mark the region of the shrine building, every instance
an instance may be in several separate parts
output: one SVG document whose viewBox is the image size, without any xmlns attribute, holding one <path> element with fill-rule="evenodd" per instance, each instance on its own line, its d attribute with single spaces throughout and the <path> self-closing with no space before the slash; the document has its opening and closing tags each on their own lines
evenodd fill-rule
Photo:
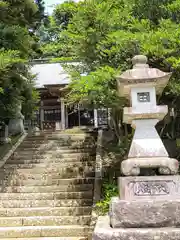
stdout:
<svg viewBox="0 0 180 240">
<path fill-rule="evenodd" d="M 64 62 L 62 63 L 49 63 L 49 61 L 44 59 L 42 60 L 35 60 L 30 64 L 31 68 L 31 72 L 35 77 L 35 86 L 38 91 L 40 95 L 40 99 L 39 106 L 34 122 L 36 126 L 41 130 L 47 130 L 51 129 L 58 130 L 62 130 L 78 126 L 79 127 L 87 126 L 96 128 L 102 126 L 106 126 L 108 123 L 108 109 L 88 109 L 82 105 L 76 104 L 70 106 L 66 104 L 66 97 L 68 92 L 67 87 L 71 80 L 70 77 L 63 67 Z M 78 63 L 67 62 L 64 64 L 76 64 Z"/>
</svg>

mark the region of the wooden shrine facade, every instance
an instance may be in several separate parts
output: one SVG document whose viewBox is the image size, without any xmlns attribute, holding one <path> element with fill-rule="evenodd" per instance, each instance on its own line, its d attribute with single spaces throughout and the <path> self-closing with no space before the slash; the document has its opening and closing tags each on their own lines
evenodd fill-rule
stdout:
<svg viewBox="0 0 180 240">
<path fill-rule="evenodd" d="M 50 62 L 46 59 L 40 59 L 32 61 L 30 65 L 32 74 L 35 76 L 35 83 L 36 87 L 40 94 L 39 108 L 35 115 L 34 121 L 26 121 L 25 127 L 31 125 L 31 127 L 37 127 L 42 130 L 53 129 L 59 130 L 79 126 L 86 126 L 97 127 L 107 125 L 108 121 L 108 113 L 107 109 L 88 109 L 81 105 L 76 105 L 68 106 L 66 103 L 67 88 L 71 80 L 68 74 L 61 63 L 54 63 Z M 71 63 L 73 62 L 65 64 L 75 65 L 79 65 L 81 63 Z"/>
<path fill-rule="evenodd" d="M 79 127 L 87 126 L 92 127 L 98 128 L 96 127 L 107 126 L 108 122 L 108 109 L 88 109 L 83 106 L 79 104 L 75 104 L 71 106 L 67 105 L 65 98 L 67 92 L 63 90 L 62 86 L 53 86 L 53 90 L 50 86 L 46 88 L 39 89 L 41 99 L 39 103 L 38 109 L 35 114 L 34 120 L 27 124 L 27 125 L 31 124 L 32 127 L 36 127 L 42 130 L 62 130 L 78 126 Z"/>
</svg>

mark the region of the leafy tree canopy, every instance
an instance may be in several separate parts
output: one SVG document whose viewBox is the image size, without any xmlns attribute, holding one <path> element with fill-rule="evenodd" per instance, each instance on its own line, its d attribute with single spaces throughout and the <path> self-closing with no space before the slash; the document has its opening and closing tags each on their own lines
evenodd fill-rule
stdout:
<svg viewBox="0 0 180 240">
<path fill-rule="evenodd" d="M 34 54 L 33 51 L 34 37 L 32 33 L 33 29 L 36 25 L 38 20 L 37 14 L 39 10 L 37 5 L 35 4 L 33 0 L 8 0 L 4 1 L 0 1 L 0 120 L 3 121 L 8 122 L 9 118 L 13 117 L 17 105 L 20 101 L 23 102 L 23 109 L 27 109 L 27 112 L 24 111 L 25 114 L 31 114 L 34 108 L 36 102 L 38 98 L 38 96 L 34 89 L 34 84 L 32 76 L 29 73 L 27 65 L 28 59 Z M 27 104 L 27 108 L 25 107 Z"/>
<path fill-rule="evenodd" d="M 97 83 L 97 90 L 102 81 L 102 77 L 97 73 L 101 72 L 119 73 L 124 70 L 131 67 L 131 58 L 136 54 L 145 54 L 149 59 L 149 64 L 165 71 L 173 71 L 173 77 L 165 94 L 179 95 L 179 45 L 179 36 L 180 32 L 179 25 L 179 12 L 180 0 L 165 0 L 161 1 L 155 0 L 153 2 L 149 0 L 134 0 L 128 1 L 120 0 L 112 1 L 108 0 L 102 1 L 88 0 L 77 5 L 77 10 L 68 24 L 67 29 L 61 32 L 61 36 L 65 37 L 67 46 L 72 51 L 68 54 L 74 56 L 83 64 L 88 75 L 76 77 L 72 84 L 70 98 L 79 100 L 82 94 L 81 100 L 91 98 L 91 90 L 94 92 L 92 100 L 94 100 L 96 85 Z M 107 74 L 110 78 L 107 82 L 111 82 L 108 95 L 106 91 L 101 92 L 106 94 L 103 101 L 99 101 L 99 91 L 97 91 L 97 103 L 107 106 L 107 97 L 112 95 L 115 85 L 115 79 L 111 74 Z M 113 100 L 108 102 L 114 104 Z M 59 9 L 62 9 L 60 4 Z"/>
<path fill-rule="evenodd" d="M 61 25 L 62 29 L 66 29 L 73 16 L 77 13 L 79 4 L 73 1 L 67 1 L 63 3 L 58 5 L 57 6 L 54 11 L 53 15 L 55 20 L 57 24 L 57 25 Z"/>
<path fill-rule="evenodd" d="M 59 35 L 55 42 L 43 46 L 43 50 L 48 56 L 59 57 L 70 57 L 82 63 L 81 67 L 75 68 L 73 67 L 68 69 L 72 76 L 72 83 L 70 86 L 70 92 L 68 98 L 71 103 L 75 101 L 112 108 L 114 112 L 119 113 L 126 102 L 117 96 L 115 76 L 128 68 L 132 67 L 131 60 L 134 55 L 139 54 L 143 54 L 147 56 L 149 60 L 149 64 L 164 71 L 172 71 L 173 75 L 169 84 L 160 100 L 161 102 L 170 103 L 170 106 L 179 110 L 179 104 L 180 86 L 179 82 L 180 76 L 180 55 L 179 51 L 180 43 L 179 39 L 180 35 L 180 30 L 179 26 L 180 20 L 180 0 L 131 0 L 127 1 L 123 0 L 88 0 L 77 3 L 66 2 L 56 7 L 52 17 L 57 26 L 64 26 L 57 32 Z"/>
<path fill-rule="evenodd" d="M 132 67 L 131 60 L 134 55 L 139 54 L 143 54 L 148 57 L 150 66 L 158 68 L 164 71 L 172 71 L 173 73 L 171 80 L 160 100 L 162 102 L 168 103 L 179 111 L 180 95 L 180 86 L 179 82 L 180 76 L 180 55 L 179 51 L 180 43 L 180 30 L 179 26 L 180 20 L 180 0 L 117 0 L 87 0 L 76 3 L 71 1 L 67 1 L 57 6 L 51 18 L 49 18 L 49 24 L 47 30 L 47 40 L 42 45 L 41 50 L 46 57 L 55 57 L 54 61 L 64 58 L 71 58 L 81 63 L 82 66 L 67 68 L 72 76 L 72 84 L 70 84 L 70 92 L 68 98 L 69 102 L 81 102 L 105 107 L 112 108 L 115 113 L 120 111 L 126 102 L 117 96 L 116 83 L 116 75 L 127 69 Z"/>
<path fill-rule="evenodd" d="M 71 51 L 71 47 L 67 42 L 67 37 L 61 33 L 67 29 L 68 25 L 71 21 L 73 17 L 76 13 L 78 10 L 78 6 L 82 3 L 77 3 L 73 1 L 70 0 L 63 3 L 57 6 L 54 11 L 52 16 L 49 16 L 47 20 L 41 26 L 38 33 L 39 36 L 41 41 L 41 50 L 43 54 L 43 57 L 54 57 L 63 59 L 68 57 L 72 57 L 70 53 L 73 51 Z"/>
</svg>

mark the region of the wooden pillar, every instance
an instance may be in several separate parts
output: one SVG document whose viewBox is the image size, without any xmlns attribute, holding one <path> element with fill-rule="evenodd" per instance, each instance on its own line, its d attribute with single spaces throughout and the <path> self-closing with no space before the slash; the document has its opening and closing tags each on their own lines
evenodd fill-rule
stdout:
<svg viewBox="0 0 180 240">
<path fill-rule="evenodd" d="M 61 100 L 61 129 L 64 130 L 65 128 L 66 123 L 65 114 L 65 105 L 64 98 L 59 99 Z"/>
<path fill-rule="evenodd" d="M 44 116 L 43 101 L 41 101 L 40 106 L 41 104 L 40 111 L 40 126 L 41 130 L 43 130 L 43 126 Z"/>
</svg>

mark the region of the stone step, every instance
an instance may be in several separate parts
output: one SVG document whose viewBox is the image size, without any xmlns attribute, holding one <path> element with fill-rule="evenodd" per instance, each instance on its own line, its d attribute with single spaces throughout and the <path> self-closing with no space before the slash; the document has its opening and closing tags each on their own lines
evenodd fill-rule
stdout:
<svg viewBox="0 0 180 240">
<path fill-rule="evenodd" d="M 16 152 L 14 153 L 14 157 L 17 156 L 25 156 L 29 157 L 28 156 L 33 154 L 35 156 L 39 155 L 42 156 L 40 155 L 55 157 L 63 158 L 70 157 L 76 157 L 74 158 L 84 156 L 96 155 L 95 154 L 94 152 L 87 153 L 83 152 L 85 153 L 77 152 L 72 152 L 72 153 L 60 151 L 56 150 L 58 151 L 48 151 L 50 150 L 46 151 L 45 150 L 41 152 L 36 151 L 38 152 L 31 153 L 33 152 L 24 151 Z"/>
<path fill-rule="evenodd" d="M 71 206 L 69 207 L 38 207 L 32 208 L 34 207 L 28 208 L 0 208 L 0 217 L 19 217 L 17 216 L 23 217 L 32 216 L 30 217 L 37 216 L 74 216 L 91 215 L 92 209 L 92 207 L 88 206 L 73 207 Z"/>
<path fill-rule="evenodd" d="M 58 144 L 60 146 L 70 146 L 72 145 L 79 146 L 77 145 L 81 146 L 95 144 L 95 140 L 93 139 L 64 139 L 58 138 L 60 139 L 56 138 L 43 138 L 39 139 L 35 138 L 36 139 L 25 139 L 22 144 L 23 144 L 23 145 L 28 143 L 31 144 L 40 144 L 38 143 L 43 144 Z"/>
<path fill-rule="evenodd" d="M 0 226 L 3 227 L 23 226 L 53 226 L 72 225 L 89 225 L 91 221 L 91 215 L 85 215 L 83 216 L 44 216 L 22 217 L 1 217 L 0 220 Z"/>
<path fill-rule="evenodd" d="M 51 171 L 44 172 L 30 171 L 28 171 L 32 169 L 15 169 L 17 170 L 11 169 L 12 170 L 6 169 L 0 169 L 0 176 L 1 182 L 7 181 L 10 182 L 10 181 L 18 178 L 18 179 L 25 180 L 30 179 L 34 180 L 51 179 L 58 179 L 77 178 L 84 178 L 95 177 L 95 174 L 94 167 L 89 167 L 88 169 L 78 168 L 69 169 L 65 168 L 60 169 L 55 172 L 52 173 Z"/>
<path fill-rule="evenodd" d="M 13 159 L 13 157 L 9 158 L 6 162 L 6 164 L 31 164 L 46 163 L 50 162 L 52 163 L 56 163 L 67 162 L 71 164 L 71 163 L 92 161 L 92 162 L 96 160 L 95 156 L 88 156 L 90 157 L 85 157 L 80 159 L 76 158 L 64 158 L 66 159 L 60 158 L 55 158 L 53 159 L 49 157 L 50 158 L 45 158 L 33 159 L 21 158 L 20 157 L 18 158 Z"/>
<path fill-rule="evenodd" d="M 24 142 L 16 149 L 19 150 L 29 151 L 46 150 L 51 151 L 55 150 L 64 151 L 70 151 L 72 152 L 81 151 L 85 152 L 84 151 L 90 152 L 88 151 L 95 149 L 95 147 L 96 145 L 90 143 L 90 145 L 86 146 L 88 145 L 83 146 L 85 145 L 73 146 L 74 145 L 64 146 L 59 143 L 53 142 L 37 144 L 29 143 L 29 145 L 25 144 L 25 146 L 24 147 Z"/>
<path fill-rule="evenodd" d="M 51 193 L 53 192 L 41 193 L 0 193 L 0 198 L 1 202 L 3 200 L 50 200 L 67 199 L 92 199 L 93 197 L 93 191 L 91 190 L 92 191 L 78 192 L 59 192 Z"/>
<path fill-rule="evenodd" d="M 57 146 L 51 147 L 44 147 L 39 146 L 41 147 L 33 147 L 29 148 L 25 147 L 18 148 L 15 153 L 18 154 L 22 153 L 27 155 L 28 154 L 35 154 L 42 153 L 40 154 L 47 153 L 52 154 L 55 150 L 57 153 L 72 154 L 77 153 L 77 154 L 81 153 L 82 154 L 86 154 L 90 153 L 91 154 L 95 153 L 95 147 L 93 150 L 93 148 L 71 149 L 65 148 L 67 149 L 60 149 L 62 148 Z"/>
<path fill-rule="evenodd" d="M 80 167 L 90 167 L 95 166 L 95 161 L 78 161 L 74 163 L 75 162 L 67 162 L 64 160 L 63 162 L 59 161 L 59 163 L 45 162 L 46 163 L 29 164 L 11 164 L 9 163 L 4 165 L 3 168 L 4 169 L 8 169 L 10 170 L 15 169 L 13 170 L 20 169 L 41 169 L 39 170 L 50 169 L 55 170 L 61 168 L 59 169 L 67 167 L 69 168 Z"/>
<path fill-rule="evenodd" d="M 7 192 L 18 193 L 38 193 L 45 192 L 43 193 L 52 192 L 76 192 L 85 191 L 89 191 L 93 189 L 93 184 L 83 184 L 79 185 L 59 185 L 41 186 L 5 186 L 1 185 L 0 188 L 0 192 L 4 192 L 9 193 Z"/>
<path fill-rule="evenodd" d="M 33 173 L 33 171 L 29 171 L 29 169 L 24 169 L 24 171 L 21 171 L 21 169 L 15 170 L 0 170 L 0 178 L 2 182 L 6 181 L 10 182 L 12 180 L 17 179 L 17 177 L 20 179 L 25 179 L 41 180 L 44 178 L 46 178 L 46 180 L 48 175 L 48 179 L 57 179 L 77 178 L 84 178 L 95 177 L 95 174 L 94 167 L 90 167 L 87 169 L 80 168 L 68 169 L 62 169 L 58 171 L 51 173 L 53 172 L 37 172 Z"/>
<path fill-rule="evenodd" d="M 0 208 L 20 208 L 39 207 L 70 207 L 87 206 L 91 206 L 92 204 L 92 199 L 72 199 L 54 200 L 19 200 L 15 199 L 17 200 L 4 200 L 0 202 Z"/>
<path fill-rule="evenodd" d="M 26 140 L 18 147 L 24 148 L 35 147 L 39 147 L 47 145 L 47 146 L 52 145 L 53 145 L 63 148 L 61 147 L 73 149 L 92 148 L 96 146 L 95 142 L 88 142 L 90 141 L 82 142 L 71 142 L 73 143 L 67 142 L 63 142 L 46 140 L 42 141 L 26 141 Z"/>
<path fill-rule="evenodd" d="M 38 150 L 45 149 L 49 149 L 49 150 L 53 149 L 57 149 L 66 151 L 68 150 L 77 151 L 81 150 L 82 151 L 86 150 L 89 151 L 90 149 L 94 149 L 96 146 L 96 144 L 92 142 L 90 142 L 87 144 L 83 143 L 79 145 L 74 144 L 64 145 L 60 143 L 62 142 L 52 141 L 48 141 L 44 142 L 32 142 L 26 143 L 28 142 L 22 142 L 18 149 L 23 150 L 35 150 L 40 149 Z"/>
<path fill-rule="evenodd" d="M 50 179 L 47 175 L 46 178 L 43 178 L 39 180 L 33 179 L 23 179 L 19 177 L 15 178 L 15 177 L 9 180 L 1 180 L 0 182 L 5 185 L 14 186 L 41 186 L 58 185 L 69 185 L 67 186 L 76 185 L 89 184 L 93 184 L 94 182 L 94 178 L 84 178 L 66 179 L 52 179 L 50 176 Z"/>
<path fill-rule="evenodd" d="M 92 135 L 88 134 L 83 134 L 85 133 L 79 134 L 70 134 L 66 133 L 62 134 L 62 133 L 53 132 L 51 133 L 42 133 L 39 135 L 28 135 L 26 139 L 44 139 L 49 138 L 47 139 L 51 138 L 62 139 L 68 140 L 66 139 L 76 139 L 74 140 L 80 139 L 84 140 L 85 139 L 90 139 L 95 138 Z"/>
<path fill-rule="evenodd" d="M 93 229 L 88 226 L 72 225 L 68 225 L 64 226 L 35 226 L 7 227 L 0 227 L 0 239 L 3 238 L 17 238 L 46 237 L 87 237 L 92 230 Z"/>
<path fill-rule="evenodd" d="M 57 147 L 67 149 L 80 149 L 85 148 L 90 149 L 88 148 L 96 147 L 96 140 L 91 139 L 89 140 L 85 140 L 79 141 L 81 140 L 75 141 L 67 141 L 59 139 L 53 139 L 55 140 L 48 139 L 40 140 L 34 139 L 36 140 L 27 140 L 25 139 L 21 144 L 19 147 L 21 148 L 23 147 L 32 148 L 43 147 L 47 146 L 48 148 L 51 147 Z"/>
<path fill-rule="evenodd" d="M 27 154 L 24 152 L 20 153 L 16 153 L 16 151 L 11 157 L 11 159 L 17 160 L 21 159 L 25 160 L 32 159 L 64 159 L 68 158 L 75 159 L 79 159 L 79 160 L 83 159 L 87 159 L 92 156 L 95 157 L 95 155 L 93 152 L 92 154 L 88 153 L 59 153 L 55 151 L 53 153 L 49 153 L 49 152 L 41 154 Z"/>
<path fill-rule="evenodd" d="M 87 240 L 90 238 L 86 237 L 44 237 L 34 238 L 33 236 L 32 240 Z M 17 240 L 30 240 L 30 238 L 14 238 Z M 9 240 L 9 238 L 1 238 L 1 240 Z"/>
<path fill-rule="evenodd" d="M 88 137 L 92 137 L 92 135 L 84 132 L 82 133 L 69 133 L 59 132 L 55 131 L 57 132 L 50 131 L 52 132 L 48 131 L 43 131 L 45 132 L 40 132 L 40 134 L 38 135 L 35 133 L 34 135 L 33 133 L 28 135 L 27 138 L 36 138 L 51 137 L 59 137 L 64 138 L 68 137 L 73 138 L 83 138 L 83 139 Z"/>
<path fill-rule="evenodd" d="M 48 136 L 44 137 L 40 136 L 36 136 L 34 137 L 28 137 L 22 142 L 27 143 L 31 142 L 34 143 L 32 142 L 38 143 L 47 142 L 45 143 L 50 142 L 66 143 L 70 144 L 71 143 L 75 144 L 73 143 L 90 143 L 95 142 L 95 138 L 91 137 L 87 138 L 77 138 L 61 137 L 50 137 Z"/>
<path fill-rule="evenodd" d="M 90 174 L 93 170 L 94 172 L 94 166 L 82 166 L 76 167 L 74 166 L 66 167 L 62 166 L 64 167 L 58 167 L 42 168 L 32 168 L 28 169 L 22 168 L 10 168 L 0 169 L 0 176 L 7 176 L 12 177 L 12 175 L 16 176 L 18 175 L 19 177 L 23 175 L 24 176 L 26 176 L 30 174 L 32 175 L 39 174 L 44 175 L 55 176 L 53 175 L 60 176 L 58 178 L 65 176 L 65 178 L 69 178 L 70 177 L 72 178 L 76 176 L 77 178 L 79 175 L 79 173 L 82 173 L 82 175 L 89 172 Z"/>
<path fill-rule="evenodd" d="M 95 154 L 89 155 L 91 154 L 83 155 L 84 154 L 77 156 L 78 155 L 73 156 L 69 156 L 63 157 L 58 154 L 57 157 L 55 153 L 54 156 L 53 156 L 49 154 L 39 154 L 32 155 L 34 154 L 26 155 L 18 154 L 14 154 L 8 159 L 11 160 L 29 160 L 34 160 L 45 159 L 51 161 L 49 160 L 55 161 L 59 160 L 70 161 L 83 161 L 94 160 L 95 158 Z"/>
</svg>

